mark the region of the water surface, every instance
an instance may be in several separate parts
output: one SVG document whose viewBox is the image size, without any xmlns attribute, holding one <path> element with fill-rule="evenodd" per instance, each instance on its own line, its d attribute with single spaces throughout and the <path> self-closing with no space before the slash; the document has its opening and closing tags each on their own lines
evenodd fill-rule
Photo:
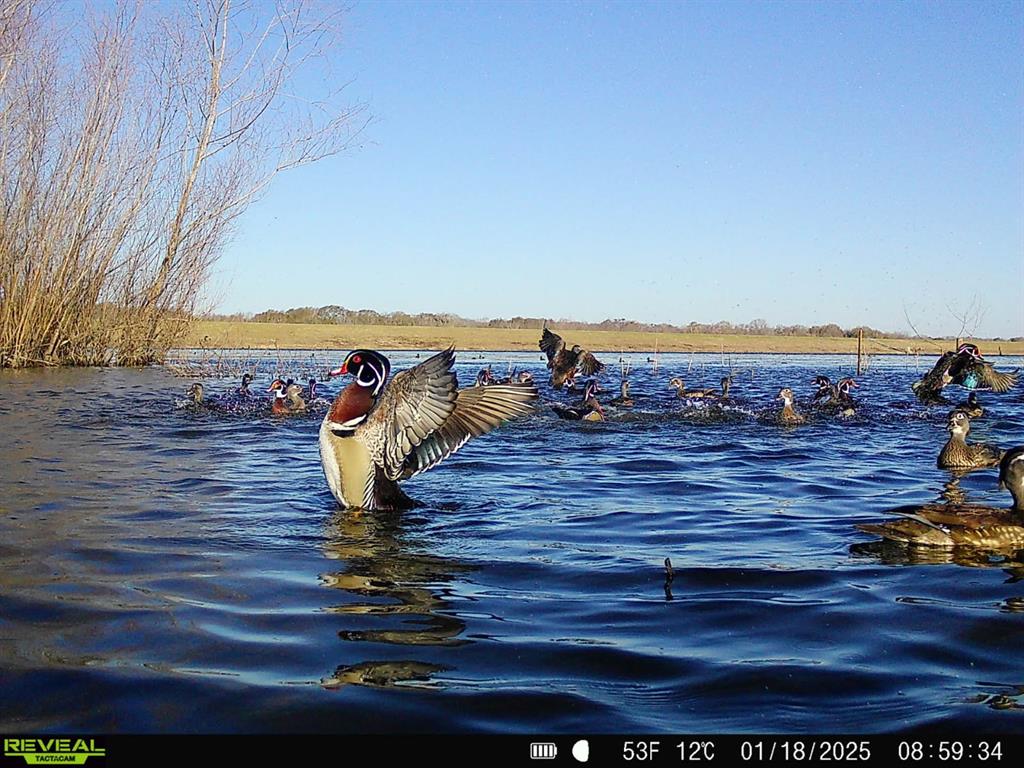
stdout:
<svg viewBox="0 0 1024 768">
<path fill-rule="evenodd" d="M 662 355 L 658 372 L 638 354 L 630 377 L 637 404 L 602 424 L 560 422 L 548 409 L 467 445 L 459 454 L 403 486 L 424 506 L 398 515 L 339 512 L 323 480 L 316 447 L 317 419 L 225 414 L 175 407 L 189 382 L 166 369 L 3 372 L 0 423 L 6 446 L 0 485 L 0 731 L 705 731 L 869 732 L 940 726 L 1023 733 L 1024 564 L 1003 558 L 920 552 L 880 544 L 853 528 L 895 506 L 939 499 L 952 477 L 935 466 L 947 410 L 914 404 L 908 385 L 919 375 L 912 358 L 875 359 L 855 393 L 865 406 L 853 420 L 825 418 L 789 430 L 756 418 L 785 384 L 807 399 L 813 374 L 849 375 L 849 357 Z M 972 438 L 1008 446 L 1024 443 L 1024 387 L 1006 395 L 981 395 L 990 415 L 974 423 Z M 723 420 L 683 408 L 665 382 L 681 373 L 689 384 L 713 386 L 730 367 L 742 410 Z M 543 365 L 534 353 L 462 353 L 458 373 L 466 385 L 486 362 L 503 373 L 509 360 L 543 378 Z M 975 501 L 1008 506 L 993 469 L 968 474 L 953 488 Z M 302 354 L 283 364 L 296 375 L 320 365 Z M 414 353 L 393 353 L 395 370 L 416 363 Z M 265 389 L 276 361 L 263 360 L 258 381 Z M 675 564 L 676 580 L 665 590 L 664 558 Z M 993 358 L 1001 370 L 1021 365 L 1021 358 Z M 208 392 L 228 390 L 231 380 L 206 381 Z M 609 372 L 604 386 L 616 390 L 618 371 Z"/>
</svg>

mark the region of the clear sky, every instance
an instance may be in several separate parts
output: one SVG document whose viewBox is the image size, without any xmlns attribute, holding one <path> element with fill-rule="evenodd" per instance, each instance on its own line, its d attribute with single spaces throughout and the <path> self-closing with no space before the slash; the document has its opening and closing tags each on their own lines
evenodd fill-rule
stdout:
<svg viewBox="0 0 1024 768">
<path fill-rule="evenodd" d="M 278 177 L 269 193 L 238 222 L 238 232 L 217 268 L 218 312 L 330 304 L 387 311 L 449 311 L 471 317 L 538 316 L 682 323 L 764 319 L 770 324 L 839 323 L 908 331 L 905 310 L 922 334 L 956 334 L 961 326 L 952 314 L 977 298 L 985 313 L 977 332 L 987 336 L 1024 335 L 1024 2 L 686 3 L 361 2 L 348 14 L 348 39 L 335 64 L 339 76 L 356 78 L 349 89 L 352 101 L 366 101 L 373 118 L 360 148 Z"/>
</svg>

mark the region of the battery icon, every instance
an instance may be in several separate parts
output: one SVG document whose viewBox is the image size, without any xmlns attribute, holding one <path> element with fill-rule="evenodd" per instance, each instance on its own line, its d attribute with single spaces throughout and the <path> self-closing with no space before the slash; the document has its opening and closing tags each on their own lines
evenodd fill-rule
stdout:
<svg viewBox="0 0 1024 768">
<path fill-rule="evenodd" d="M 545 742 L 535 742 L 530 744 L 530 758 L 536 760 L 546 760 L 555 759 L 557 755 L 557 747 L 555 743 Z"/>
</svg>

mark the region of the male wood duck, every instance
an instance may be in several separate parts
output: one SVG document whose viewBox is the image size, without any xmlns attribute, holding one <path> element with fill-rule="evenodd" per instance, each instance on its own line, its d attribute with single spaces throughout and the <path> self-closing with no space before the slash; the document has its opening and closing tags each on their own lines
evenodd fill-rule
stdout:
<svg viewBox="0 0 1024 768">
<path fill-rule="evenodd" d="M 450 348 L 395 376 L 389 385 L 390 361 L 378 352 L 362 349 L 351 352 L 331 375 L 352 375 L 355 379 L 338 394 L 320 427 L 319 446 L 322 464 L 329 488 L 341 507 L 372 510 L 409 508 L 414 504 L 397 483 L 433 467 L 462 447 L 469 439 L 483 435 L 512 418 L 529 414 L 538 395 L 535 386 L 518 384 L 497 384 L 458 390 L 454 368 L 454 349 Z"/>
<path fill-rule="evenodd" d="M 778 421 L 785 425 L 797 425 L 802 424 L 807 420 L 804 416 L 795 411 L 793 405 L 794 399 L 794 395 L 791 389 L 787 387 L 780 390 L 777 399 L 782 400 L 784 404 L 782 409 L 778 416 Z"/>
<path fill-rule="evenodd" d="M 475 382 L 475 386 L 486 386 L 497 382 L 491 370 L 490 365 L 486 368 L 480 369 L 477 374 Z"/>
<path fill-rule="evenodd" d="M 994 466 L 1000 462 L 1002 453 L 996 446 L 984 444 L 967 444 L 966 439 L 970 430 L 970 419 L 964 411 L 957 409 L 950 413 L 947 422 L 947 429 L 950 433 L 950 437 L 938 455 L 937 464 L 939 468 L 966 470 Z"/>
<path fill-rule="evenodd" d="M 538 347 L 545 353 L 547 360 L 547 366 L 551 371 L 551 385 L 556 389 L 561 389 L 564 384 L 573 382 L 578 369 L 584 376 L 594 376 L 601 372 L 605 366 L 600 362 L 588 351 L 575 344 L 570 350 L 561 337 L 545 327 Z"/>
<path fill-rule="evenodd" d="M 976 392 L 969 393 L 966 401 L 962 402 L 957 406 L 957 410 L 960 410 L 967 414 L 969 418 L 974 419 L 984 417 L 985 410 L 978 400 Z"/>
<path fill-rule="evenodd" d="M 627 379 L 623 379 L 620 383 L 620 395 L 610 400 L 610 404 L 627 408 L 634 406 L 634 402 L 630 395 L 629 388 L 629 383 Z"/>
<path fill-rule="evenodd" d="M 570 420 L 603 421 L 605 417 L 603 409 L 596 397 L 597 386 L 595 381 L 587 381 L 581 403 L 575 406 L 567 406 L 561 403 L 552 403 L 552 409 L 561 419 Z"/>
<path fill-rule="evenodd" d="M 273 393 L 274 397 L 272 403 L 271 412 L 276 415 L 287 415 L 306 412 L 306 404 L 302 396 L 302 388 L 291 380 L 285 381 L 279 378 L 273 381 L 267 391 Z"/>
<path fill-rule="evenodd" d="M 967 546 L 998 551 L 1014 551 L 1024 548 L 1024 445 L 1008 450 L 999 464 L 999 486 L 1010 492 L 1013 502 L 1011 509 L 1000 509 L 977 504 L 953 503 L 902 506 L 889 511 L 904 518 L 877 524 L 864 524 L 856 526 L 859 530 L 894 541 L 915 545 L 941 547 Z"/>
<path fill-rule="evenodd" d="M 818 375 L 813 379 L 813 383 L 816 385 L 817 389 L 812 398 L 812 403 L 817 403 L 822 400 L 826 402 L 832 399 L 834 392 L 832 382 L 828 376 Z"/>
<path fill-rule="evenodd" d="M 685 399 L 718 399 L 718 394 L 713 388 L 707 388 L 691 390 L 686 389 L 684 381 L 678 377 L 674 377 L 669 382 L 669 386 L 677 389 L 677 397 Z"/>
<path fill-rule="evenodd" d="M 850 391 L 853 388 L 859 388 L 857 382 L 852 378 L 847 377 L 839 380 L 835 385 L 834 389 L 833 400 L 834 407 L 842 416 L 849 417 L 855 415 L 857 404 Z"/>
<path fill-rule="evenodd" d="M 1017 384 L 1017 370 L 1007 373 L 997 372 L 991 364 L 984 360 L 978 347 L 974 344 L 964 343 L 954 352 L 948 351 L 941 356 L 933 368 L 918 381 L 912 384 L 912 389 L 923 402 L 944 402 L 941 393 L 942 389 L 949 384 L 955 384 L 970 390 L 991 390 L 999 393 L 1007 391 Z"/>
</svg>

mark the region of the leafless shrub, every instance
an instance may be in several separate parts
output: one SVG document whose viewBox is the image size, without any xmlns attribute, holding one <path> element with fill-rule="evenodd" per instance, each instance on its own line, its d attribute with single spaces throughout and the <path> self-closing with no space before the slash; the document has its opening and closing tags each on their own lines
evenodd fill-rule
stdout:
<svg viewBox="0 0 1024 768">
<path fill-rule="evenodd" d="M 339 9 L 298 0 L 281 0 L 275 4 L 237 0 L 195 0 L 179 6 L 121 1 L 110 11 L 91 10 L 85 24 L 66 30 L 54 9 L 35 0 L 6 0 L 0 8 L 0 367 L 69 364 L 142 364 L 159 360 L 180 337 L 194 313 L 210 269 L 231 234 L 233 222 L 279 172 L 339 152 L 355 140 L 366 123 L 362 108 L 340 105 L 339 88 L 318 101 L 303 91 L 311 80 L 302 76 L 324 64 L 338 40 Z"/>
</svg>

